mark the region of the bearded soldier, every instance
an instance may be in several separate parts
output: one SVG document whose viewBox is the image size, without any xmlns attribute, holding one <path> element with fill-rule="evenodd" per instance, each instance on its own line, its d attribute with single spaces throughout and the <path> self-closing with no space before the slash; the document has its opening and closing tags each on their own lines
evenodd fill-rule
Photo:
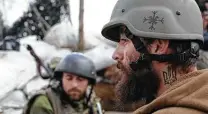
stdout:
<svg viewBox="0 0 208 114">
<path fill-rule="evenodd" d="M 69 55 L 68 55 L 59 62 L 55 69 L 53 78 L 51 84 L 51 86 L 38 94 L 34 95 L 29 101 L 26 107 L 25 112 L 27 114 L 96 114 L 98 113 L 97 108 L 97 104 L 99 99 L 94 95 L 93 90 L 93 85 L 95 84 L 96 80 L 96 72 L 95 67 L 92 61 L 91 60 L 80 53 L 73 53 Z"/>
<path fill-rule="evenodd" d="M 198 6 L 195 0 L 118 0 L 112 13 L 110 22 L 105 25 L 102 30 L 102 35 L 106 38 L 119 43 L 118 44 L 117 48 L 112 57 L 118 62 L 117 66 L 120 70 L 121 79 L 116 86 L 116 93 L 122 103 L 131 103 L 142 100 L 146 102 L 144 106 L 135 111 L 136 114 L 208 114 L 208 70 L 197 70 L 196 63 L 199 56 L 199 52 L 200 46 L 202 46 L 204 41 L 203 34 L 203 30 L 202 17 Z"/>
</svg>

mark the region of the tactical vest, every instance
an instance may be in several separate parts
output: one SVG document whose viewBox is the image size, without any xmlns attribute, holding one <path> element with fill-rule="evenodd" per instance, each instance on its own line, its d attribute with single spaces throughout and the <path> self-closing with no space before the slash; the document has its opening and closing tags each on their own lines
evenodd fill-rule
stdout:
<svg viewBox="0 0 208 114">
<path fill-rule="evenodd" d="M 46 95 L 52 107 L 54 114 L 88 114 L 88 110 L 87 109 L 81 112 L 77 112 L 70 104 L 65 105 L 64 106 L 61 102 L 59 95 L 55 93 L 52 89 L 47 89 L 46 91 L 42 91 L 32 97 L 27 104 L 27 105 L 24 110 L 23 114 L 29 114 L 31 108 L 33 104 L 36 99 L 37 98 L 42 95 Z"/>
</svg>

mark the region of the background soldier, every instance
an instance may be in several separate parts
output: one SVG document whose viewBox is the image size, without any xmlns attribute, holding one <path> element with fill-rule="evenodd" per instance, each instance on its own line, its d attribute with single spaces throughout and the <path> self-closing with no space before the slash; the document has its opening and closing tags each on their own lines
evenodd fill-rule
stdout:
<svg viewBox="0 0 208 114">
<path fill-rule="evenodd" d="M 32 97 L 28 103 L 25 112 L 27 114 L 96 114 L 97 112 L 96 103 L 100 103 L 96 97 L 93 93 L 93 86 L 95 83 L 96 74 L 95 67 L 93 63 L 90 59 L 79 53 L 73 53 L 69 55 L 62 59 L 55 69 L 53 78 L 51 84 L 50 88 L 47 88 L 47 89 Z"/>
</svg>

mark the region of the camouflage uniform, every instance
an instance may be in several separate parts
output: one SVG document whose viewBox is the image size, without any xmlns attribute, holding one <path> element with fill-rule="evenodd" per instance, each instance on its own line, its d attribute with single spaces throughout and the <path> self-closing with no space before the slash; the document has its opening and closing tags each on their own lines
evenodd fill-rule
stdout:
<svg viewBox="0 0 208 114">
<path fill-rule="evenodd" d="M 60 95 L 57 93 L 52 89 L 48 89 L 44 91 L 37 94 L 32 97 L 28 103 L 26 108 L 24 112 L 26 114 L 90 114 L 89 110 L 92 109 L 92 114 L 98 114 L 97 111 L 97 107 L 96 103 L 99 102 L 99 98 L 98 98 L 93 95 L 94 97 L 91 97 L 90 104 L 92 107 L 92 108 L 88 106 L 84 99 L 79 101 L 80 102 L 74 102 L 72 103 L 77 105 L 75 106 L 73 106 L 69 103 L 71 102 L 66 103 L 62 103 L 60 99 Z"/>
<path fill-rule="evenodd" d="M 25 114 L 98 114 L 97 107 L 97 103 L 99 103 L 99 99 L 96 96 L 92 89 L 89 89 L 91 94 L 87 95 L 88 92 L 85 93 L 87 97 L 79 101 L 80 102 L 70 100 L 70 97 L 66 95 L 66 94 L 62 88 L 61 82 L 62 80 L 62 73 L 60 76 L 60 73 L 66 72 L 75 74 L 75 75 L 88 79 L 91 87 L 95 84 L 96 80 L 96 73 L 95 67 L 92 61 L 83 55 L 79 53 L 74 53 L 67 56 L 60 61 L 60 58 L 54 58 L 51 63 L 49 67 L 53 69 L 55 67 L 54 74 L 52 78 L 53 79 L 54 83 L 52 81 L 50 88 L 48 88 L 40 92 L 32 97 L 29 101 L 24 111 Z M 90 100 L 88 102 L 87 99 L 89 96 Z"/>
</svg>

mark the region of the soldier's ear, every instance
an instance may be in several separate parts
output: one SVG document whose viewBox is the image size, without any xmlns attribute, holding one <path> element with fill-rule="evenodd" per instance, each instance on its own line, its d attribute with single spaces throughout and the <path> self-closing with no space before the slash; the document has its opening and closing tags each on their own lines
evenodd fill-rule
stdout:
<svg viewBox="0 0 208 114">
<path fill-rule="evenodd" d="M 158 54 L 159 55 L 164 54 L 168 54 L 169 40 L 162 40 L 156 39 L 158 40 L 154 40 L 150 45 L 149 44 L 147 48 L 149 52 L 149 53 L 154 54 Z"/>
</svg>

